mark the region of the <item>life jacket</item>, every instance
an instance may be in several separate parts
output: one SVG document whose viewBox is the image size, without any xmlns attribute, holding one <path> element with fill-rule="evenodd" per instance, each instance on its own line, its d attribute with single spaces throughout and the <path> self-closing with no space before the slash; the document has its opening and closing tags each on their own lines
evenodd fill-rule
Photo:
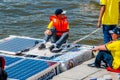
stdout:
<svg viewBox="0 0 120 80">
<path fill-rule="evenodd" d="M 3 70 L 5 66 L 5 59 L 2 57 L 0 57 L 0 66 Z"/>
<path fill-rule="evenodd" d="M 64 32 L 68 32 L 68 28 L 67 30 L 68 24 L 67 17 L 65 16 L 64 18 L 60 19 L 55 15 L 51 15 L 53 16 L 50 16 L 50 21 L 53 21 L 53 26 L 56 30 L 56 34 L 57 36 L 61 36 Z"/>
</svg>

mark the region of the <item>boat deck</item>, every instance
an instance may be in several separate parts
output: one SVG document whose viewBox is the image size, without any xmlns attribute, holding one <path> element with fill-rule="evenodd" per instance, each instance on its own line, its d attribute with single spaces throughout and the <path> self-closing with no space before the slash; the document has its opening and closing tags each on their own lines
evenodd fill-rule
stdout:
<svg viewBox="0 0 120 80">
<path fill-rule="evenodd" d="M 25 63 L 26 61 L 27 60 L 28 62 L 28 63 L 31 62 L 35 61 L 32 59 L 35 59 L 36 62 L 35 63 L 39 62 L 39 60 L 47 63 L 47 61 L 50 61 L 52 64 L 53 62 L 57 63 L 55 67 L 57 67 L 57 69 L 55 69 L 55 72 L 58 72 L 55 75 L 60 73 L 62 74 L 59 75 L 54 77 L 53 80 L 86 80 L 91 77 L 98 73 L 103 70 L 104 71 L 106 70 L 101 69 L 91 68 L 86 66 L 87 62 L 86 63 L 83 63 L 83 62 L 91 59 L 92 58 L 93 58 L 92 50 L 91 49 L 95 46 L 91 45 L 74 44 L 70 44 L 68 43 L 62 47 L 63 49 L 62 51 L 58 53 L 54 53 L 50 52 L 48 48 L 52 45 L 52 44 L 48 42 L 46 45 L 46 48 L 41 50 L 38 49 L 39 45 L 43 42 L 45 41 L 41 39 L 37 39 L 23 36 L 10 36 L 10 37 L 0 40 L 0 48 L 1 56 L 2 54 L 7 56 L 8 54 L 8 57 L 14 56 L 15 57 L 20 57 L 20 59 L 23 58 L 23 59 L 19 61 L 19 58 L 17 58 L 18 60 L 17 62 L 15 58 L 15 63 L 18 64 L 19 62 L 21 69 L 21 64 Z M 38 78 L 41 77 L 41 79 L 45 79 L 46 80 L 48 74 L 51 70 L 55 68 L 50 68 L 51 66 L 46 67 L 51 69 L 48 71 L 46 68 L 45 71 L 46 73 L 43 74 L 44 73 L 40 72 Z M 14 70 L 13 67 L 15 66 L 19 66 L 14 64 L 14 66 L 13 65 L 7 66 L 7 64 L 5 68 L 9 75 L 10 74 L 11 74 L 11 69 Z M 7 76 L 10 78 L 14 79 L 15 74 Z M 28 77 L 23 79 L 30 79 L 31 75 Z M 40 44 L 36 44 L 36 41 L 40 43 Z M 7 63 L 13 59 L 6 61 Z M 48 79 L 51 79 L 54 75 L 53 75 Z M 17 72 L 21 71 L 18 67 L 19 71 L 18 70 Z M 21 77 L 17 77 L 18 80 Z M 32 80 L 36 80 L 37 79 L 33 79 L 32 77 Z M 31 58 L 28 61 L 27 59 Z M 31 63 L 31 64 L 32 65 L 34 63 Z M 38 69 L 35 70 L 39 71 Z M 23 63 L 20 62 L 24 61 L 23 62 Z M 93 62 L 91 61 L 92 62 L 88 62 L 89 63 Z M 34 77 L 35 78 L 36 76 L 34 76 Z M 6 60 L 6 58 L 4 59 Z M 40 66 L 39 64 L 38 66 Z M 15 69 L 17 70 L 17 68 Z M 26 71 L 28 71 L 27 69 Z M 62 73 L 60 72 L 64 72 Z M 36 75 L 38 74 L 34 74 Z M 98 75 L 97 77 L 99 77 Z M 2 47 L 3 46 L 5 47 Z M 26 64 L 27 65 L 27 62 Z M 77 66 L 78 65 L 80 66 Z M 75 67 L 76 66 L 78 67 Z M 76 68 L 73 68 L 74 67 Z M 72 68 L 74 69 L 71 69 Z M 102 72 L 101 73 L 102 75 Z M 41 76 L 42 75 L 42 78 Z"/>
</svg>

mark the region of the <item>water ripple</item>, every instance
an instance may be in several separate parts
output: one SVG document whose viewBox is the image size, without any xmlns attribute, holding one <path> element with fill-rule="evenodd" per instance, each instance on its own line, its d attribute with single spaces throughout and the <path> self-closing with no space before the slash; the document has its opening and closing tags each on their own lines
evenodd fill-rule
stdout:
<svg viewBox="0 0 120 80">
<path fill-rule="evenodd" d="M 86 35 L 87 35 L 96 29 L 97 20 L 99 12 L 99 6 L 98 1 L 90 0 L 48 0 L 50 1 L 46 0 L 1 0 L 0 3 L 0 23 L 1 27 L 0 32 L 0 38 L 6 37 L 10 35 L 20 35 L 34 37 L 39 38 L 43 38 L 44 36 L 44 34 L 43 33 L 47 26 L 49 22 L 49 16 L 52 14 L 54 14 L 54 11 L 58 8 L 62 8 L 67 11 L 67 14 L 66 14 L 68 18 L 70 26 L 70 36 L 69 41 L 71 42 L 83 37 Z M 103 38 L 102 31 L 100 31 L 94 34 L 79 43 L 92 44 L 101 44 L 98 42 L 102 41 Z"/>
</svg>

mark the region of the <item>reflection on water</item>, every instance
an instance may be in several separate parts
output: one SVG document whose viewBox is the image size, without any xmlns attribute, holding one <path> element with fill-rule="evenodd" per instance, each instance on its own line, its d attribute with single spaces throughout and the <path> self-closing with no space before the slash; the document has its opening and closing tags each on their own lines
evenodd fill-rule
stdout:
<svg viewBox="0 0 120 80">
<path fill-rule="evenodd" d="M 44 36 L 44 34 L 43 33 L 47 26 L 49 22 L 49 16 L 52 14 L 54 14 L 54 12 L 57 8 L 61 8 L 65 10 L 67 10 L 67 16 L 69 21 L 70 27 L 70 35 L 69 42 L 72 42 L 87 35 L 96 29 L 97 20 L 99 12 L 99 3 L 93 0 L 48 0 L 50 1 L 46 0 L 1 0 L 0 3 L 0 28 L 1 26 L 0 33 L 0 39 L 6 37 L 10 35 L 14 35 L 27 36 L 38 38 L 43 38 Z M 100 29 L 98 32 L 92 35 L 79 43 L 84 44 L 101 44 L 102 42 L 103 37 L 102 32 Z"/>
</svg>

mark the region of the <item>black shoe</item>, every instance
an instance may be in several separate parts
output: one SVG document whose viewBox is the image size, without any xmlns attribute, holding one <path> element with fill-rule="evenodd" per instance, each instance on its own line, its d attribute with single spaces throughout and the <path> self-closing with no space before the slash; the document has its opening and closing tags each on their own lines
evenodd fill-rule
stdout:
<svg viewBox="0 0 120 80">
<path fill-rule="evenodd" d="M 96 63 L 94 63 L 88 64 L 89 67 L 93 67 L 100 68 L 102 67 L 94 64 Z"/>
<path fill-rule="evenodd" d="M 55 48 L 51 51 L 54 53 L 57 53 L 63 50 L 61 49 L 63 48 Z"/>
<path fill-rule="evenodd" d="M 59 50 L 61 49 L 56 47 L 52 49 L 55 51 Z"/>
<path fill-rule="evenodd" d="M 58 53 L 58 52 L 62 51 L 62 48 L 58 48 L 53 45 L 49 48 L 50 50 L 50 51 L 54 53 Z"/>
<path fill-rule="evenodd" d="M 35 41 L 35 45 L 37 45 L 39 42 L 40 41 Z"/>
<path fill-rule="evenodd" d="M 41 45 L 37 48 L 40 50 L 46 48 L 45 44 L 44 43 L 40 44 Z"/>
<path fill-rule="evenodd" d="M 49 50 L 52 51 L 54 47 L 55 49 L 55 46 L 53 45 L 49 47 Z"/>
<path fill-rule="evenodd" d="M 104 69 L 108 67 L 108 65 L 106 64 L 101 64 L 101 66 L 100 67 Z"/>
<path fill-rule="evenodd" d="M 90 63 L 92 64 L 88 64 L 89 67 L 96 67 L 94 63 Z"/>
</svg>

